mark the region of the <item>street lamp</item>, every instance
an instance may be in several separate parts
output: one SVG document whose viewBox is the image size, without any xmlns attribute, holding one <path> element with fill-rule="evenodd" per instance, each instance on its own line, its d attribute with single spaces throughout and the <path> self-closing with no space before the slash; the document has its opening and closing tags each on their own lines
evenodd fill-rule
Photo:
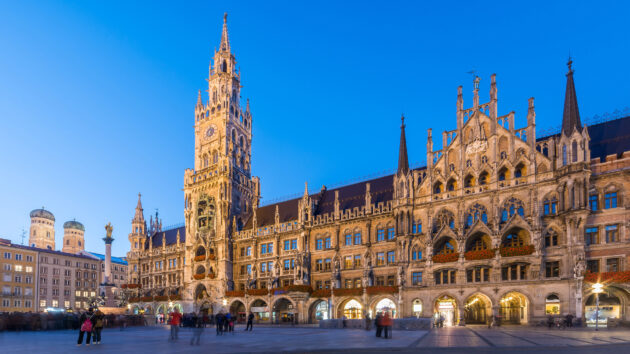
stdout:
<svg viewBox="0 0 630 354">
<path fill-rule="evenodd" d="M 599 283 L 595 283 L 592 287 L 593 287 L 593 291 L 596 295 L 596 326 L 595 330 L 598 331 L 599 308 L 599 294 L 603 292 L 603 284 Z"/>
</svg>

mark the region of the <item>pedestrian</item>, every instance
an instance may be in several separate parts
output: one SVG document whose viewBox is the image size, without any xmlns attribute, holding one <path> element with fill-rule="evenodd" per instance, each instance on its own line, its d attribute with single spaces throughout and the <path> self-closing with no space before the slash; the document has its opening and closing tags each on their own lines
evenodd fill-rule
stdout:
<svg viewBox="0 0 630 354">
<path fill-rule="evenodd" d="M 234 336 L 234 315 L 233 317 L 230 313 L 229 315 L 228 326 L 229 332 L 231 332 Z"/>
<path fill-rule="evenodd" d="M 378 312 L 375 318 L 376 333 L 376 337 L 381 337 L 382 329 L 382 313 L 380 312 Z"/>
<path fill-rule="evenodd" d="M 93 309 L 89 308 L 87 312 L 84 312 L 81 316 L 79 321 L 80 323 L 80 331 L 77 343 L 78 347 L 82 345 L 84 335 L 87 333 L 86 346 L 90 345 L 92 329 L 93 325 L 92 320 L 93 313 Z"/>
<path fill-rule="evenodd" d="M 369 314 L 368 312 L 365 316 L 365 330 L 368 331 L 371 329 L 371 319 Z"/>
<path fill-rule="evenodd" d="M 547 321 L 548 327 L 550 330 L 553 326 L 555 321 L 554 320 L 553 316 L 551 315 L 549 315 Z"/>
<path fill-rule="evenodd" d="M 391 329 L 393 322 L 389 314 L 389 312 L 385 312 L 385 313 L 382 319 L 382 324 L 384 332 L 384 338 L 387 339 L 391 339 Z"/>
<path fill-rule="evenodd" d="M 573 328 L 573 315 L 569 313 L 569 314 L 566 315 L 566 323 L 567 327 Z"/>
<path fill-rule="evenodd" d="M 217 335 L 222 335 L 223 333 L 223 317 L 222 313 L 220 313 L 215 316 L 216 332 Z"/>
<path fill-rule="evenodd" d="M 203 324 L 204 328 L 206 327 L 209 322 L 210 322 L 209 317 L 207 313 L 204 313 L 203 316 Z"/>
<path fill-rule="evenodd" d="M 179 328 L 182 318 L 182 316 L 177 307 L 175 307 L 174 311 L 169 314 L 170 320 L 169 320 L 171 327 L 170 336 L 170 340 L 175 341 L 179 338 L 178 337 Z"/>
<path fill-rule="evenodd" d="M 204 323 L 203 319 L 203 315 L 201 313 L 197 316 L 194 312 L 192 316 L 193 336 L 192 336 L 190 344 L 193 345 L 196 341 L 196 345 L 200 345 L 200 338 L 205 326 Z"/>
<path fill-rule="evenodd" d="M 103 329 L 104 325 L 104 313 L 97 309 L 98 310 L 94 313 L 93 320 L 93 340 L 95 344 L 100 344 L 101 342 L 101 333 Z"/>
<path fill-rule="evenodd" d="M 231 315 L 229 312 L 225 314 L 224 321 L 224 332 L 228 332 L 230 331 L 230 327 Z"/>
<path fill-rule="evenodd" d="M 342 318 L 342 328 L 347 328 L 347 319 L 345 315 L 343 315 Z"/>
<path fill-rule="evenodd" d="M 250 330 L 248 331 L 252 331 L 253 327 L 253 321 L 255 316 L 254 316 L 253 312 L 250 311 L 250 312 L 247 318 L 247 323 L 245 331 Z"/>
</svg>

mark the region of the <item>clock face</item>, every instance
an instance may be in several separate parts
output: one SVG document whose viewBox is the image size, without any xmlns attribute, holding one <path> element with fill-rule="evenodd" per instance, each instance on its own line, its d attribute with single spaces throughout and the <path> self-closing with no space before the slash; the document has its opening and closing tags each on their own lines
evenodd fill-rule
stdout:
<svg viewBox="0 0 630 354">
<path fill-rule="evenodd" d="M 213 126 L 211 126 L 206 130 L 205 137 L 208 139 L 212 137 L 215 134 L 216 128 L 213 124 Z"/>
</svg>

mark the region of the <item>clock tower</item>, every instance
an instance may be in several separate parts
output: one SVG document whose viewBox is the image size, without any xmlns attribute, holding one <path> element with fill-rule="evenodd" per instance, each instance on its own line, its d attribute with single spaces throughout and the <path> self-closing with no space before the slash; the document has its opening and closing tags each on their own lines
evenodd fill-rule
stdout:
<svg viewBox="0 0 630 354">
<path fill-rule="evenodd" d="M 198 311 L 210 306 L 219 307 L 226 290 L 233 289 L 232 264 L 232 237 L 251 213 L 254 189 L 258 179 L 251 177 L 251 115 L 248 100 L 244 108 L 241 104 L 240 89 L 240 72 L 236 67 L 236 59 L 231 51 L 227 26 L 227 14 L 225 14 L 219 50 L 214 52 L 214 58 L 209 67 L 207 99 L 205 104 L 200 90 L 195 108 L 194 130 L 195 134 L 194 169 L 186 169 L 184 182 L 186 237 L 186 261 L 184 279 L 187 291 L 184 298 L 190 310 Z"/>
</svg>

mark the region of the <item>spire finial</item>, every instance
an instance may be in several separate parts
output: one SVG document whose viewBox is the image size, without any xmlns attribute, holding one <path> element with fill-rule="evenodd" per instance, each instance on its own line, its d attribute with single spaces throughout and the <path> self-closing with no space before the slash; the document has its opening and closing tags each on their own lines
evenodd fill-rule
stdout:
<svg viewBox="0 0 630 354">
<path fill-rule="evenodd" d="M 401 113 L 401 126 L 404 127 L 404 119 L 405 121 L 404 113 Z"/>
<path fill-rule="evenodd" d="M 569 55 L 567 64 L 568 68 L 568 74 L 569 74 L 573 73 L 572 66 L 573 61 L 572 60 L 571 56 Z"/>
<path fill-rule="evenodd" d="M 580 134 L 582 131 L 582 126 L 579 113 L 576 91 L 573 77 L 572 60 L 570 56 L 567 64 L 568 68 L 566 89 L 564 107 L 562 127 L 562 131 L 566 136 L 570 136 L 573 132 L 575 128 Z"/>
<path fill-rule="evenodd" d="M 398 175 L 405 174 L 409 173 L 409 166 L 407 152 L 405 132 L 404 115 L 401 115 L 401 132 L 399 150 L 399 156 L 398 167 L 397 171 Z"/>
<path fill-rule="evenodd" d="M 228 15 L 226 11 L 224 14 L 224 24 L 228 23 L 227 22 L 227 17 Z"/>
<path fill-rule="evenodd" d="M 230 47 L 228 35 L 227 22 L 227 11 L 224 15 L 224 22 L 222 32 L 220 47 L 220 51 L 230 51 Z"/>
</svg>

